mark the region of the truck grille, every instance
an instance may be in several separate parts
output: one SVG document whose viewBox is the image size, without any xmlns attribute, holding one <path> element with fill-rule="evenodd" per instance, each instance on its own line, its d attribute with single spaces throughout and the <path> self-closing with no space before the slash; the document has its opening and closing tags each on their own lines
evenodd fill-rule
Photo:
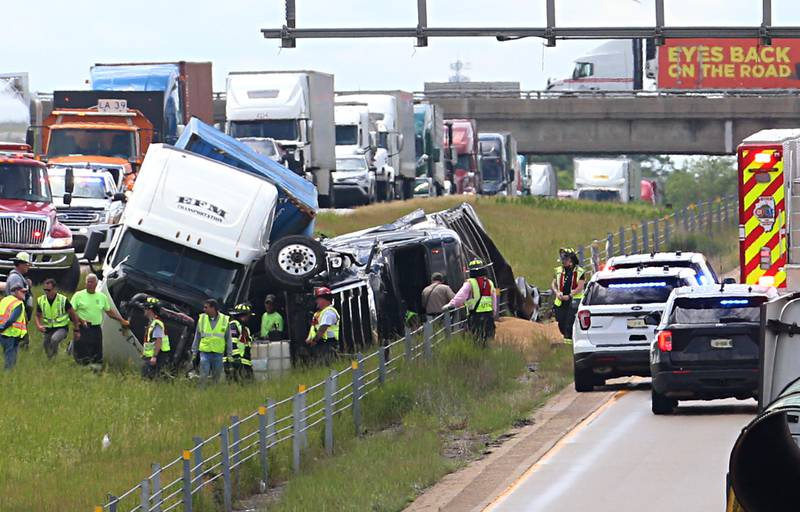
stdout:
<svg viewBox="0 0 800 512">
<path fill-rule="evenodd" d="M 33 218 L 18 216 L 0 216 L 0 245 L 14 245 L 37 246 L 41 245 L 47 233 L 47 220 L 42 218 Z"/>
<path fill-rule="evenodd" d="M 57 209 L 57 216 L 59 221 L 68 226 L 89 226 L 97 224 L 100 219 L 100 211 L 86 208 L 71 208 L 67 209 Z"/>
</svg>

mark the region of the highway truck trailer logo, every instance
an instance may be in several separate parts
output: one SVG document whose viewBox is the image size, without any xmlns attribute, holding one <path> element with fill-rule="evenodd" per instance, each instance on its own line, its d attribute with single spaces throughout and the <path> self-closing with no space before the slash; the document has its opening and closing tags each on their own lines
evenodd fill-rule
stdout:
<svg viewBox="0 0 800 512">
<path fill-rule="evenodd" d="M 741 283 L 756 284 L 786 288 L 786 226 L 783 150 L 780 144 L 749 143 L 745 141 L 738 149 L 740 263 Z"/>
</svg>

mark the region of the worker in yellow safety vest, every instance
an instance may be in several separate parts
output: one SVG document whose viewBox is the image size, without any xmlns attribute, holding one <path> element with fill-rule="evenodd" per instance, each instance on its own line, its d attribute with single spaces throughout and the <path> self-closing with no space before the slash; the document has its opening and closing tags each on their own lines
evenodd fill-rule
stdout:
<svg viewBox="0 0 800 512">
<path fill-rule="evenodd" d="M 333 358 L 339 338 L 340 326 L 340 315 L 332 304 L 333 295 L 330 289 L 326 287 L 320 287 L 315 290 L 315 294 L 317 309 L 313 317 L 306 341 L 312 358 L 325 364 L 329 364 Z"/>
<path fill-rule="evenodd" d="M 9 291 L 11 293 L 0 300 L 0 346 L 2 346 L 4 357 L 4 368 L 6 371 L 10 370 L 15 366 L 17 358 L 17 354 L 20 343 L 27 334 L 27 320 L 24 301 L 26 296 L 27 289 L 19 285 L 13 285 Z"/>
<path fill-rule="evenodd" d="M 497 293 L 495 285 L 488 275 L 488 266 L 481 259 L 474 259 L 468 263 L 469 277 L 451 300 L 443 309 L 451 309 L 466 306 L 468 327 L 477 342 L 485 347 L 495 334 L 495 319 L 497 315 Z"/>
<path fill-rule="evenodd" d="M 143 354 L 144 364 L 142 368 L 142 375 L 146 378 L 152 379 L 163 374 L 169 364 L 171 353 L 170 340 L 164 323 L 161 317 L 161 304 L 159 300 L 153 297 L 148 297 L 144 305 L 144 313 L 149 322 L 146 328 L 145 333 L 143 347 Z"/>
<path fill-rule="evenodd" d="M 205 383 L 210 376 L 215 381 L 219 380 L 223 372 L 224 356 L 232 354 L 232 339 L 230 333 L 230 320 L 228 316 L 221 313 L 218 302 L 214 299 L 207 299 L 203 305 L 203 312 L 199 315 L 192 351 L 194 356 L 199 358 L 199 365 L 201 382 Z"/>
<path fill-rule="evenodd" d="M 59 343 L 67 338 L 70 321 L 72 321 L 74 328 L 73 339 L 80 339 L 80 321 L 69 299 L 63 294 L 58 291 L 56 280 L 49 278 L 43 282 L 43 294 L 36 300 L 37 306 L 34 318 L 37 328 L 43 336 L 43 348 L 49 360 L 57 355 Z"/>
<path fill-rule="evenodd" d="M 264 305 L 265 311 L 262 315 L 260 329 L 260 338 L 272 341 L 278 341 L 284 339 L 284 320 L 280 312 L 276 310 L 276 295 L 268 294 L 265 299 Z"/>
<path fill-rule="evenodd" d="M 566 343 L 572 343 L 572 331 L 578 307 L 583 297 L 586 278 L 586 272 L 579 264 L 578 256 L 574 249 L 566 247 L 559 250 L 561 265 L 555 268 L 555 275 L 550 287 L 554 297 L 553 307 L 559 329 Z"/>
<path fill-rule="evenodd" d="M 251 349 L 252 345 L 252 339 L 251 332 L 248 325 L 252 315 L 252 306 L 247 303 L 241 303 L 236 305 L 231 313 L 230 330 L 232 342 L 232 355 L 228 360 L 230 369 L 228 375 L 235 380 L 250 380 L 253 376 Z"/>
</svg>

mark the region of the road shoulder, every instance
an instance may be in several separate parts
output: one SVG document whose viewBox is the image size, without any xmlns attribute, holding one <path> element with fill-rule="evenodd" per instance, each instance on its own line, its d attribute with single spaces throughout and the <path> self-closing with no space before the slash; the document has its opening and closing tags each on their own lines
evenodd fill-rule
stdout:
<svg viewBox="0 0 800 512">
<path fill-rule="evenodd" d="M 477 511 L 482 510 L 508 489 L 567 434 L 615 395 L 614 391 L 587 393 L 576 393 L 571 385 L 553 397 L 532 415 L 530 424 L 510 431 L 505 442 L 491 449 L 484 457 L 445 477 L 429 489 L 406 508 L 405 512 L 428 512 L 437 511 L 448 512 Z"/>
</svg>

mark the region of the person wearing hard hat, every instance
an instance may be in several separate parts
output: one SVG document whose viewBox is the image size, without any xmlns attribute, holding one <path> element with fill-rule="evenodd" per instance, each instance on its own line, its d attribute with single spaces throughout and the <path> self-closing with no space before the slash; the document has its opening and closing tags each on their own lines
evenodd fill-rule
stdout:
<svg viewBox="0 0 800 512">
<path fill-rule="evenodd" d="M 219 303 L 214 299 L 207 299 L 203 305 L 203 313 L 200 314 L 192 347 L 192 352 L 195 357 L 199 356 L 200 381 L 204 383 L 210 378 L 218 382 L 223 372 L 225 355 L 231 356 L 232 350 L 232 342 L 230 330 L 230 318 L 219 311 Z"/>
<path fill-rule="evenodd" d="M 586 278 L 585 270 L 579 266 L 579 261 L 576 251 L 571 248 L 561 248 L 559 252 L 561 265 L 555 268 L 555 275 L 550 287 L 554 297 L 554 313 L 561 333 L 566 343 L 572 343 L 572 331 L 578 307 L 583 295 Z"/>
<path fill-rule="evenodd" d="M 339 338 L 340 326 L 340 315 L 332 304 L 333 293 L 328 287 L 320 287 L 315 290 L 315 295 L 317 310 L 313 317 L 306 341 L 311 353 L 312 358 L 328 365 L 331 361 Z"/>
<path fill-rule="evenodd" d="M 27 320 L 25 314 L 24 300 L 26 289 L 18 285 L 14 285 L 8 290 L 10 294 L 4 297 L 0 302 L 0 346 L 2 347 L 4 356 L 4 369 L 7 371 L 12 369 L 16 364 L 18 348 L 22 339 L 27 335 Z"/>
<path fill-rule="evenodd" d="M 260 338 L 272 341 L 277 341 L 283 339 L 284 324 L 284 320 L 281 314 L 275 309 L 275 296 L 271 294 L 266 296 L 264 304 L 265 312 L 262 316 L 260 327 Z"/>
<path fill-rule="evenodd" d="M 158 376 L 162 375 L 169 364 L 171 353 L 170 339 L 167 333 L 165 325 L 161 317 L 161 304 L 159 300 L 153 297 L 148 297 L 144 304 L 144 314 L 148 321 L 144 337 L 143 350 L 142 354 L 143 358 L 142 377 L 149 379 L 153 379 Z"/>
<path fill-rule="evenodd" d="M 230 315 L 232 319 L 230 322 L 230 333 L 232 344 L 232 355 L 228 360 L 231 365 L 231 374 L 235 380 L 250 380 L 253 376 L 251 348 L 252 342 L 251 332 L 248 325 L 252 315 L 252 306 L 247 303 L 241 303 L 236 305 Z"/>
<path fill-rule="evenodd" d="M 487 266 L 481 259 L 476 259 L 469 262 L 468 266 L 469 272 L 469 277 L 464 283 L 461 288 L 443 309 L 451 309 L 466 306 L 468 318 L 468 326 L 471 333 L 482 346 L 486 346 L 487 341 L 493 339 L 495 332 L 495 319 L 497 315 L 497 296 L 495 284 L 488 276 Z"/>
<path fill-rule="evenodd" d="M 14 268 L 9 273 L 6 280 L 5 291 L 6 295 L 11 295 L 11 290 L 15 287 L 22 287 L 25 291 L 25 295 L 24 300 L 26 321 L 30 320 L 33 310 L 32 282 L 27 276 L 32 264 L 31 257 L 29 253 L 23 251 L 16 254 L 12 261 Z M 27 349 L 29 345 L 29 339 L 26 333 L 20 344 L 20 348 Z"/>
</svg>

